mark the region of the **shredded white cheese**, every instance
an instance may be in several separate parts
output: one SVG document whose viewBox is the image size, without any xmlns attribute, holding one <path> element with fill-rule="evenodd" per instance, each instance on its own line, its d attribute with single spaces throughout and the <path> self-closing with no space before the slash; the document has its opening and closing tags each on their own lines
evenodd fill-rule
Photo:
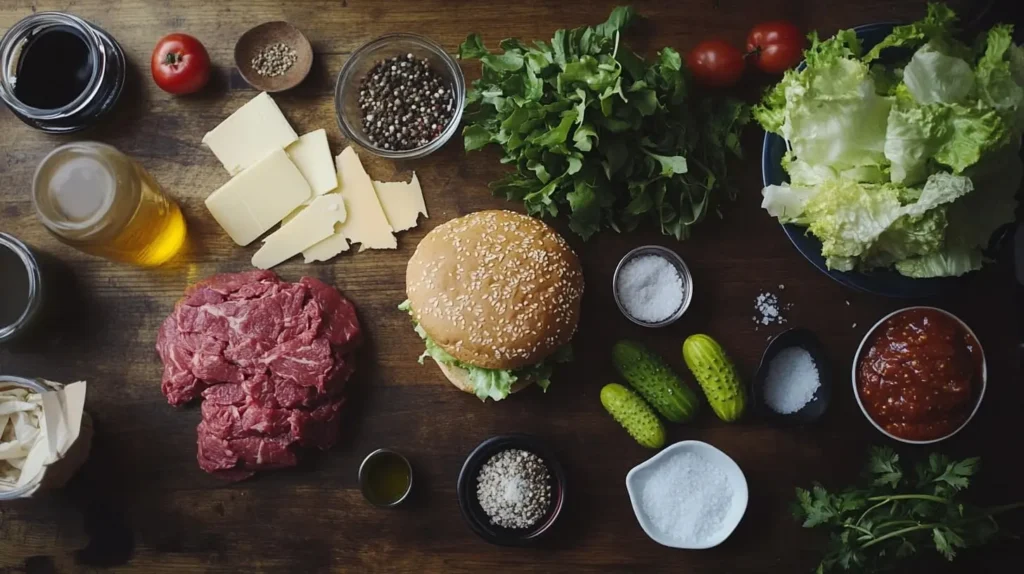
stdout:
<svg viewBox="0 0 1024 574">
<path fill-rule="evenodd" d="M 41 394 L 19 387 L 0 388 L 0 491 L 14 489 L 18 484 L 26 458 L 41 436 L 41 421 L 43 414 Z"/>
</svg>

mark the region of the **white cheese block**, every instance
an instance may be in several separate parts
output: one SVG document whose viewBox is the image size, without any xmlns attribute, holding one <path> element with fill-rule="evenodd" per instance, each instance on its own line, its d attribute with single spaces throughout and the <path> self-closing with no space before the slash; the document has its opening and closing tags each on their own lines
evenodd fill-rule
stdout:
<svg viewBox="0 0 1024 574">
<path fill-rule="evenodd" d="M 412 179 L 409 183 L 401 182 L 373 182 L 374 189 L 385 213 L 386 217 L 394 232 L 404 231 L 416 227 L 419 214 L 429 218 L 418 179 L 414 171 Z"/>
<path fill-rule="evenodd" d="M 334 229 L 334 234 L 311 247 L 303 251 L 304 261 L 306 264 L 318 261 L 327 261 L 341 253 L 349 250 L 350 246 L 348 240 L 340 230 L 342 223 L 336 223 Z"/>
<path fill-rule="evenodd" d="M 252 264 L 257 268 L 268 269 L 285 261 L 334 234 L 335 224 L 343 222 L 347 216 L 344 201 L 339 194 L 329 194 L 315 198 L 307 208 L 264 240 L 264 245 L 253 255 Z"/>
<path fill-rule="evenodd" d="M 231 175 L 235 175 L 258 162 L 274 150 L 282 150 L 298 139 L 297 134 L 287 121 L 275 102 L 267 93 L 263 92 L 245 104 L 203 137 L 202 142 L 207 145 Z"/>
<path fill-rule="evenodd" d="M 311 198 L 311 190 L 308 183 L 283 149 L 277 149 L 251 167 L 243 171 L 209 196 L 205 202 L 210 212 L 236 244 L 243 246 L 247 245 L 278 223 L 296 208 Z"/>
<path fill-rule="evenodd" d="M 314 195 L 321 195 L 337 188 L 338 184 L 338 178 L 330 151 L 325 129 L 320 129 L 303 135 L 296 141 L 287 147 L 286 151 L 309 183 Z"/>
<path fill-rule="evenodd" d="M 340 226 L 340 231 L 349 242 L 360 243 L 360 251 L 368 249 L 396 249 L 397 242 L 373 187 L 372 181 L 364 169 L 353 148 L 347 147 L 337 158 L 337 166 L 340 184 L 340 193 L 345 200 L 349 218 Z"/>
</svg>

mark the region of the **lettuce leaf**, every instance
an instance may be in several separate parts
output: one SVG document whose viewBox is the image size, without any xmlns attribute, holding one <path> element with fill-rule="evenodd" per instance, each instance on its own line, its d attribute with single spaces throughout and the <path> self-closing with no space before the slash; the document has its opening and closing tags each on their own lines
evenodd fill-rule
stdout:
<svg viewBox="0 0 1024 574">
<path fill-rule="evenodd" d="M 414 330 L 425 343 L 426 351 L 418 358 L 421 365 L 428 356 L 439 364 L 456 366 L 467 371 L 476 396 L 482 400 L 491 399 L 497 401 L 504 399 L 511 393 L 512 386 L 521 378 L 530 379 L 545 392 L 549 387 L 554 364 L 571 362 L 573 358 L 571 346 L 566 344 L 540 363 L 514 370 L 488 369 L 477 367 L 460 361 L 436 344 L 413 317 Z M 411 304 L 407 300 L 398 306 L 399 310 L 412 314 Z"/>
<path fill-rule="evenodd" d="M 928 43 L 917 51 L 904 69 L 903 81 L 916 102 L 921 104 L 944 103 L 962 103 L 975 91 L 975 75 L 969 63 L 961 58 L 945 54 L 934 44 Z"/>
<path fill-rule="evenodd" d="M 1024 49 L 1012 42 L 1013 27 L 1009 25 L 997 25 L 989 31 L 986 38 L 985 51 L 979 60 L 977 66 L 978 89 L 981 100 L 1001 113 L 1018 132 L 1024 128 Z"/>
</svg>

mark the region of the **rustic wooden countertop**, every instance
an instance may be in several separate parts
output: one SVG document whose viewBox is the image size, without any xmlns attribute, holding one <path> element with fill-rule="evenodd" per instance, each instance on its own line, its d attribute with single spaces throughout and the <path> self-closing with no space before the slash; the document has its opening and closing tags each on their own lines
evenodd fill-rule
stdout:
<svg viewBox="0 0 1024 574">
<path fill-rule="evenodd" d="M 96 424 L 92 457 L 65 490 L 31 500 L 0 504 L 0 572 L 74 572 L 106 567 L 125 572 L 518 571 L 670 571 L 694 573 L 804 573 L 815 566 L 825 541 L 818 533 L 801 529 L 788 514 L 794 487 L 818 480 L 838 488 L 856 477 L 869 445 L 887 442 L 858 412 L 847 375 L 854 350 L 866 329 L 886 313 L 907 303 L 851 292 L 818 272 L 791 247 L 779 226 L 760 209 L 760 132 L 752 126 L 745 139 L 747 160 L 735 168 L 741 197 L 681 244 L 650 233 L 602 234 L 585 244 L 558 223 L 582 258 L 588 287 L 574 365 L 561 370 L 547 395 L 533 389 L 499 404 L 484 403 L 449 386 L 435 366 L 416 364 L 423 346 L 396 305 L 404 299 L 404 267 L 419 240 L 434 226 L 464 213 L 510 205 L 490 196 L 485 185 L 504 171 L 494 150 L 467 155 L 457 140 L 426 160 L 393 164 L 360 155 L 377 180 L 418 172 L 432 217 L 417 229 L 399 235 L 399 250 L 343 255 L 327 265 L 284 264 L 276 270 L 289 281 L 311 274 L 335 285 L 357 304 L 368 338 L 344 413 L 343 438 L 335 449 L 309 459 L 296 469 L 274 472 L 237 484 L 226 484 L 200 471 L 195 460 L 198 408 L 170 408 L 160 393 L 161 364 L 154 351 L 155 332 L 187 285 L 214 273 L 247 270 L 253 249 L 236 247 L 209 216 L 201 201 L 228 178 L 212 153 L 200 145 L 201 136 L 255 94 L 232 67 L 232 46 L 242 32 L 260 22 L 285 19 L 305 31 L 317 54 L 307 82 L 274 98 L 299 133 L 326 126 L 334 154 L 345 146 L 333 115 L 333 81 L 351 51 L 379 34 L 402 31 L 428 35 L 453 53 L 467 34 L 477 30 L 492 47 L 503 37 L 549 38 L 554 29 L 604 21 L 615 1 L 361 0 L 311 2 L 91 0 L 66 3 L 17 1 L 0 4 L 0 29 L 37 10 L 68 10 L 108 30 L 124 47 L 132 64 L 127 89 L 111 119 L 72 138 L 48 136 L 24 126 L 7 110 L 0 111 L 0 228 L 59 260 L 69 276 L 49 296 L 64 313 L 40 341 L 0 349 L 0 373 L 90 382 L 87 406 Z M 683 371 L 679 348 L 686 335 L 702 331 L 718 338 L 749 377 L 770 335 L 794 325 L 818 332 L 833 362 L 836 390 L 829 414 L 813 429 L 777 429 L 752 420 L 727 426 L 706 412 L 693 424 L 670 427 L 670 440 L 699 439 L 720 447 L 740 464 L 750 485 L 750 508 L 735 534 L 717 549 L 692 553 L 660 547 L 645 536 L 634 518 L 624 487 L 625 472 L 651 454 L 638 446 L 601 410 L 598 389 L 613 379 L 608 349 L 617 338 L 632 337 L 654 346 Z M 48 150 L 74 138 L 109 142 L 137 159 L 184 207 L 192 244 L 181 261 L 153 271 L 112 263 L 77 253 L 52 239 L 34 218 L 29 193 L 34 168 Z M 456 498 L 456 479 L 465 455 L 485 438 L 514 430 L 541 436 L 558 452 L 571 480 L 571 497 L 553 537 L 538 549 L 493 548 L 476 537 L 461 519 Z M 1022 384 L 1017 349 L 1017 309 L 1009 266 L 999 263 L 972 277 L 965 290 L 937 303 L 955 312 L 975 329 L 989 356 L 989 392 L 973 424 L 941 448 L 952 455 L 982 455 L 984 468 L 974 491 L 982 501 L 1020 500 Z M 635 3 L 648 22 L 629 41 L 648 53 L 667 44 L 683 51 L 711 33 L 740 43 L 751 25 L 767 17 L 784 17 L 827 35 L 842 27 L 877 21 L 916 18 L 924 13 L 924 1 L 665 0 Z M 625 251 L 648 242 L 669 245 L 685 258 L 697 282 L 693 306 L 677 325 L 653 332 L 633 325 L 615 309 L 610 286 L 613 268 Z M 217 70 L 210 86 L 198 96 L 175 98 L 158 90 L 148 75 L 149 54 L 159 36 L 184 30 L 205 42 Z M 355 470 L 364 455 L 382 445 L 407 453 L 417 472 L 413 501 L 398 510 L 377 510 L 361 500 Z M 1000 572 L 1024 559 L 1024 546 L 1014 542 L 965 553 L 955 563 L 929 572 Z M 787 305 L 788 325 L 757 328 L 751 318 L 756 295 L 772 291 Z"/>
</svg>

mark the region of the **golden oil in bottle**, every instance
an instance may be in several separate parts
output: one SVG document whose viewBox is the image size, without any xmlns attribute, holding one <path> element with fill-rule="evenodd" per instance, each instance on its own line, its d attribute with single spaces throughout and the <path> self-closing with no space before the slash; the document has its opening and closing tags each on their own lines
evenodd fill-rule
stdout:
<svg viewBox="0 0 1024 574">
<path fill-rule="evenodd" d="M 179 206 L 162 192 L 159 186 L 139 164 L 112 146 L 95 142 L 78 142 L 60 146 L 48 155 L 37 169 L 33 184 L 33 200 L 38 218 L 59 240 L 84 252 L 114 260 L 148 266 L 160 265 L 175 256 L 185 243 L 186 225 Z"/>
</svg>

